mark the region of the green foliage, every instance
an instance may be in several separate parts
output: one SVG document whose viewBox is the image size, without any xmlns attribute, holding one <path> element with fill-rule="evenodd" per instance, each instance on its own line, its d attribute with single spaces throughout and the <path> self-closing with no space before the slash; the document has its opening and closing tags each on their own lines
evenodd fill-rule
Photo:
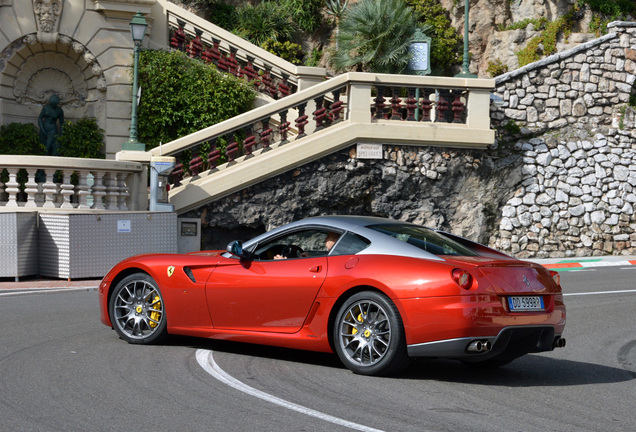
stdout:
<svg viewBox="0 0 636 432">
<path fill-rule="evenodd" d="M 46 151 L 45 147 L 40 141 L 38 128 L 32 124 L 28 123 L 11 123 L 6 125 L 0 126 L 0 154 L 17 155 L 45 155 Z"/>
<path fill-rule="evenodd" d="M 531 23 L 537 29 L 544 29 L 546 24 L 549 22 L 547 18 L 543 17 L 538 19 L 534 18 L 528 18 L 511 24 L 507 26 L 500 26 L 499 31 L 514 30 L 520 29 L 524 29 L 528 27 Z"/>
<path fill-rule="evenodd" d="M 624 122 L 627 111 L 627 106 L 624 105 L 619 108 L 620 117 L 618 125 L 620 130 L 624 130 L 625 126 Z"/>
<path fill-rule="evenodd" d="M 431 45 L 431 65 L 433 74 L 440 75 L 451 75 L 453 66 L 460 65 L 462 61 L 463 43 L 463 38 L 451 24 L 449 13 L 442 5 L 439 0 L 406 0 L 406 3 L 412 7 L 420 22 L 430 26 L 431 30 L 427 34 L 432 38 Z"/>
<path fill-rule="evenodd" d="M 579 0 L 578 3 L 579 7 L 583 5 L 589 5 L 591 10 L 611 19 L 613 21 L 624 17 L 628 15 L 632 15 L 636 13 L 636 2 L 633 0 Z"/>
<path fill-rule="evenodd" d="M 486 70 L 493 78 L 508 72 L 509 69 L 507 65 L 503 64 L 501 60 L 497 59 L 493 61 L 490 61 Z"/>
<path fill-rule="evenodd" d="M 316 31 L 322 23 L 322 16 L 320 12 L 322 5 L 323 7 L 324 0 L 279 0 L 282 8 L 290 14 L 292 19 L 298 26 L 302 30 L 309 33 Z"/>
<path fill-rule="evenodd" d="M 333 16 L 338 21 L 344 14 L 348 6 L 349 0 L 326 0 L 326 13 Z"/>
<path fill-rule="evenodd" d="M 321 48 L 315 47 L 317 48 L 314 48 L 305 62 L 305 66 L 315 67 L 319 66 L 321 59 L 322 59 L 323 51 Z"/>
<path fill-rule="evenodd" d="M 331 59 L 332 65 L 336 70 L 350 70 L 367 71 L 379 73 L 400 73 L 405 69 L 409 59 L 408 49 L 417 25 L 412 9 L 408 7 L 404 0 L 363 0 L 348 8 L 341 21 L 338 35 L 336 36 L 337 47 Z"/>
<path fill-rule="evenodd" d="M 607 24 L 613 21 L 625 19 L 628 15 L 632 15 L 636 14 L 636 3 L 632 0 L 579 0 L 577 4 L 577 8 L 582 8 L 587 5 L 593 13 L 588 29 L 591 32 L 596 33 L 598 37 L 607 33 Z"/>
<path fill-rule="evenodd" d="M 291 40 L 294 34 L 296 27 L 291 15 L 283 5 L 271 0 L 267 0 L 254 6 L 247 3 L 237 9 L 237 26 L 231 31 L 242 37 L 259 46 L 268 41 L 286 41 Z"/>
<path fill-rule="evenodd" d="M 607 24 L 614 20 L 608 18 L 604 18 L 600 15 L 594 14 L 591 19 L 588 27 L 588 31 L 594 33 L 599 37 L 607 33 Z"/>
<path fill-rule="evenodd" d="M 251 109 L 256 94 L 244 80 L 217 71 L 215 67 L 196 60 L 191 59 L 181 52 L 144 50 L 140 54 L 139 82 L 143 90 L 138 112 L 139 123 L 138 128 L 138 141 L 146 143 L 147 148 L 157 147 L 161 141 L 165 143 L 215 124 Z"/>
<path fill-rule="evenodd" d="M 301 46 L 297 44 L 288 41 L 282 42 L 269 40 L 262 44 L 262 48 L 291 63 L 298 65 L 302 64 L 303 51 Z"/>
<path fill-rule="evenodd" d="M 525 48 L 516 53 L 520 67 L 539 60 L 543 56 L 548 56 L 556 52 L 556 42 L 559 34 L 563 34 L 567 40 L 567 38 L 571 32 L 574 20 L 572 11 L 552 22 L 547 22 L 540 35 L 536 36 L 530 40 Z"/>
<path fill-rule="evenodd" d="M 513 120 L 509 120 L 503 127 L 504 132 L 509 135 L 517 135 L 520 133 L 521 129 L 519 125 Z"/>
<path fill-rule="evenodd" d="M 83 158 L 104 158 L 104 154 L 101 152 L 104 142 L 104 132 L 97 124 L 95 119 L 89 118 L 84 118 L 74 122 L 68 121 L 64 122 L 63 133 L 57 140 L 60 145 L 59 156 Z"/>
<path fill-rule="evenodd" d="M 230 31 L 233 29 L 237 19 L 237 9 L 232 5 L 224 3 L 221 1 L 209 1 L 207 7 L 210 12 L 208 18 L 210 21 L 218 26 Z"/>
</svg>

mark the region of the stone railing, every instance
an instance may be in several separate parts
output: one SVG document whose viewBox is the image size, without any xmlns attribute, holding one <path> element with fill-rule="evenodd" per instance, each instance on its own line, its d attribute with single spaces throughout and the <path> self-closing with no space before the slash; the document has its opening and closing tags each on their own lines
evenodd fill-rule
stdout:
<svg viewBox="0 0 636 432">
<path fill-rule="evenodd" d="M 215 64 L 221 71 L 245 78 L 254 84 L 258 91 L 274 99 L 278 99 L 326 80 L 326 69 L 317 67 L 297 66 L 221 28 L 170 2 L 165 3 L 168 21 L 169 44 L 171 48 L 183 51 L 193 58 L 198 58 L 206 62 Z"/>
<path fill-rule="evenodd" d="M 494 87 L 494 80 L 370 74 L 366 73 L 348 73 L 197 132 L 152 150 L 151 155 L 175 155 L 178 164 L 171 177 L 173 185 L 169 198 L 178 213 L 191 208 L 200 200 L 213 199 L 209 187 L 215 190 L 214 195 L 229 193 L 240 184 L 244 186 L 320 157 L 352 143 L 379 143 L 444 146 L 470 148 L 486 148 L 494 143 L 494 131 L 490 129 L 490 92 Z M 249 162 L 255 164 L 259 157 L 268 159 L 264 167 L 259 166 L 242 173 L 241 178 L 231 184 L 213 183 L 212 174 Z M 173 198 L 185 192 L 191 195 L 183 202 Z M 126 152 L 118 153 L 118 159 L 127 159 Z M 196 182 L 197 187 L 187 187 Z"/>
<path fill-rule="evenodd" d="M 71 211 L 75 210 L 84 211 L 118 211 L 147 210 L 147 169 L 142 163 L 94 159 L 34 156 L 3 155 L 0 159 L 0 212 L 14 211 L 18 209 Z"/>
</svg>

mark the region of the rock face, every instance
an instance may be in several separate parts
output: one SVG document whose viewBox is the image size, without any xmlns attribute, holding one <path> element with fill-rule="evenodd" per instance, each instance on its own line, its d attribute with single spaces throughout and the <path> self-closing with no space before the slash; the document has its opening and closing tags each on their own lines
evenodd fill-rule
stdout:
<svg viewBox="0 0 636 432">
<path fill-rule="evenodd" d="M 530 25 L 524 29 L 501 31 L 501 29 L 524 20 L 544 18 L 553 21 L 570 11 L 577 0 L 519 0 L 511 1 L 489 0 L 470 0 L 469 31 L 469 44 L 471 55 L 471 72 L 476 73 L 481 77 L 490 77 L 486 71 L 491 61 L 499 60 L 511 70 L 518 68 L 518 61 L 515 53 L 526 46 L 527 42 L 539 33 Z M 561 41 L 557 49 L 560 51 L 595 38 L 593 34 L 577 32 L 587 32 L 587 27 L 590 17 L 588 12 L 582 19 L 568 41 Z M 450 11 L 453 26 L 463 35 L 464 15 L 464 2 L 455 0 L 440 0 L 441 4 Z"/>
<path fill-rule="evenodd" d="M 362 160 L 355 158 L 356 148 L 331 155 L 189 213 L 187 217 L 202 217 L 203 248 L 224 248 L 229 241 L 236 239 L 244 240 L 279 225 L 305 217 L 326 214 L 361 214 L 388 217 L 451 231 L 456 234 L 487 243 L 490 234 L 499 222 L 498 208 L 510 199 L 523 177 L 523 163 L 519 154 L 498 151 L 486 152 L 434 148 L 398 147 L 385 145 L 383 160 Z"/>
</svg>

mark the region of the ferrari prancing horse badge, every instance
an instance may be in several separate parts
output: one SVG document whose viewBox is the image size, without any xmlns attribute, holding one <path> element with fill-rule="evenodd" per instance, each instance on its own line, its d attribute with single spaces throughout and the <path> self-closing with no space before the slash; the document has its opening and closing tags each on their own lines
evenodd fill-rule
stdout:
<svg viewBox="0 0 636 432">
<path fill-rule="evenodd" d="M 171 277 L 173 275 L 175 268 L 174 266 L 169 266 L 167 269 L 168 278 L 169 277 Z"/>
</svg>

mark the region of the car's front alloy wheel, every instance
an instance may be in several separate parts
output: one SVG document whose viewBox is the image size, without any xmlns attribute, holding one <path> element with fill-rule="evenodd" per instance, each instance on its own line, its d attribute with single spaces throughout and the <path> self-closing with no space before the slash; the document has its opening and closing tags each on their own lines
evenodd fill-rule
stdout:
<svg viewBox="0 0 636 432">
<path fill-rule="evenodd" d="M 159 341 L 166 333 L 166 326 L 165 307 L 161 293 L 155 281 L 148 275 L 144 273 L 136 273 L 121 280 L 112 292 L 109 306 L 111 322 L 121 338 L 131 343 L 147 344 Z"/>
<path fill-rule="evenodd" d="M 368 375 L 384 375 L 395 372 L 404 367 L 408 362 L 402 321 L 395 305 L 386 297 L 376 292 L 368 291 L 356 294 L 348 299 L 342 306 L 337 314 L 334 329 L 334 341 L 335 349 L 341 360 L 348 368 L 357 373 Z"/>
</svg>

